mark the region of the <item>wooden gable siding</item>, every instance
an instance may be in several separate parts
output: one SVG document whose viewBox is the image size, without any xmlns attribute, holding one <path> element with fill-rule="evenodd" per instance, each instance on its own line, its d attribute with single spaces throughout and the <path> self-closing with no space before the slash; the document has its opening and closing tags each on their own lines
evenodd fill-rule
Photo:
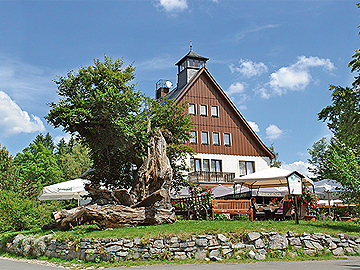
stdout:
<svg viewBox="0 0 360 270">
<path fill-rule="evenodd" d="M 196 104 L 196 114 L 193 118 L 195 125 L 194 130 L 198 131 L 198 143 L 194 144 L 186 143 L 193 148 L 196 153 L 222 154 L 229 155 L 256 156 L 269 156 L 269 155 L 247 127 L 245 125 L 223 95 L 210 79 L 203 73 L 180 99 L 178 102 L 187 101 Z M 201 131 L 209 131 L 209 144 L 205 145 L 201 144 Z M 220 132 L 220 145 L 213 145 L 212 132 Z M 231 133 L 231 146 L 224 146 L 224 140 L 223 133 Z M 200 116 L 200 105 L 202 104 L 208 106 L 208 116 Z M 219 110 L 219 117 L 211 117 L 211 106 L 218 106 Z"/>
</svg>

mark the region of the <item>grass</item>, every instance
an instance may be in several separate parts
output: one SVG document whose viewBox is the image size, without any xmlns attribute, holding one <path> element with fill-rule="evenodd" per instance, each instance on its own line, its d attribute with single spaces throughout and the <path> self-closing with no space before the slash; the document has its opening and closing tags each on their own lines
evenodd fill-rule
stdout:
<svg viewBox="0 0 360 270">
<path fill-rule="evenodd" d="M 223 234 L 236 243 L 237 238 L 251 231 L 266 232 L 275 231 L 281 233 L 285 233 L 289 230 L 301 235 L 303 232 L 312 233 L 319 232 L 335 236 L 340 233 L 345 233 L 353 235 L 360 235 L 360 226 L 356 223 L 352 222 L 330 221 L 305 221 L 301 220 L 297 226 L 294 221 L 256 221 L 252 222 L 243 220 L 225 221 L 198 221 L 180 220 L 172 224 L 167 224 L 151 226 L 143 226 L 124 228 L 109 230 L 101 230 L 95 225 L 91 225 L 81 226 L 69 231 L 48 231 L 34 230 L 20 232 L 24 234 L 53 234 L 55 238 L 62 239 L 75 240 L 81 238 L 141 238 L 146 239 L 177 235 L 182 239 L 186 239 L 193 235 L 208 234 Z M 107 262 L 101 262 L 97 263 L 80 261 L 78 260 L 68 261 L 52 258 L 43 257 L 39 259 L 52 263 L 74 269 L 84 269 L 92 266 L 97 267 L 138 266 L 142 265 L 159 264 L 183 264 L 210 263 L 204 260 L 189 259 L 172 261 L 173 260 L 163 260 L 129 261 L 113 263 Z M 295 259 L 288 256 L 267 256 L 266 261 L 283 260 L 289 261 L 296 260 L 319 260 L 340 259 L 328 254 L 319 254 L 314 257 L 307 256 L 300 254 Z M 254 260 L 245 256 L 240 260 L 233 258 L 224 260 L 225 263 L 235 263 L 254 262 Z M 16 236 L 19 232 L 9 232 L 0 234 L 0 239 L 5 238 L 10 239 Z M 20 257 L 0 251 L 0 256 L 4 256 L 16 258 Z"/>
<path fill-rule="evenodd" d="M 101 230 L 95 225 L 87 225 L 85 228 L 81 226 L 69 231 L 44 231 L 39 230 L 25 231 L 20 233 L 26 234 L 53 234 L 55 238 L 64 239 L 76 239 L 80 237 L 85 238 L 142 238 L 149 239 L 147 238 L 170 237 L 176 235 L 183 240 L 193 235 L 210 234 L 222 234 L 233 237 L 241 236 L 251 231 L 266 232 L 275 231 L 281 233 L 285 233 L 290 230 L 298 234 L 305 232 L 310 233 L 320 232 L 325 234 L 334 235 L 341 233 L 345 233 L 353 235 L 360 235 L 360 226 L 353 222 L 329 221 L 305 221 L 301 220 L 297 226 L 294 221 L 255 221 L 253 222 L 240 220 L 226 221 L 200 221 L 180 220 L 172 224 L 166 224 L 150 226 L 142 226 L 122 228 L 110 230 Z M 7 232 L 0 234 L 0 238 L 12 238 L 20 232 Z"/>
<path fill-rule="evenodd" d="M 65 267 L 68 269 L 80 270 L 81 269 L 95 269 L 111 267 L 137 267 L 145 265 L 165 265 L 163 264 L 171 265 L 192 264 L 217 263 L 217 262 L 200 259 L 194 259 L 170 260 L 157 259 L 141 260 L 133 260 L 118 262 L 107 262 L 103 261 L 97 262 L 88 262 L 74 259 L 76 260 L 67 261 L 56 258 L 49 258 L 44 256 L 36 259 L 34 258 L 27 258 L 27 260 L 36 260 L 36 263 L 55 266 Z M 330 260 L 347 259 L 343 257 L 335 257 L 330 254 L 319 253 L 315 256 L 307 256 L 303 254 L 299 253 L 297 257 L 293 258 L 288 255 L 282 256 L 282 251 L 278 251 L 276 254 L 270 255 L 264 261 L 307 261 L 326 260 Z M 232 258 L 224 259 L 221 263 L 250 263 L 259 262 L 254 259 L 252 259 L 245 255 L 242 255 L 240 259 Z M 6 257 L 18 259 L 25 259 L 19 256 L 0 251 L 0 257 Z"/>
</svg>

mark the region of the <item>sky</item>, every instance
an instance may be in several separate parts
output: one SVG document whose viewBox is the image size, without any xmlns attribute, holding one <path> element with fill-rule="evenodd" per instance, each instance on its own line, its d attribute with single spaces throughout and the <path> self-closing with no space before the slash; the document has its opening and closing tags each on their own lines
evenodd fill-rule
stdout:
<svg viewBox="0 0 360 270">
<path fill-rule="evenodd" d="M 209 59 L 206 67 L 267 147 L 273 144 L 284 168 L 305 172 L 307 166 L 308 150 L 319 139 L 332 136 L 326 125 L 317 119 L 317 113 L 332 102 L 329 85 L 350 86 L 354 76 L 348 67 L 351 57 L 359 46 L 359 11 L 355 1 L 349 0 L 142 0 L 39 1 L 0 0 L 0 145 L 14 155 L 20 152 L 32 142 L 38 134 L 49 133 L 57 141 L 68 135 L 48 124 L 44 118 L 49 111 L 48 103 L 58 101 L 57 88 L 54 82 L 58 76 L 65 76 L 69 70 L 77 71 L 79 67 L 92 65 L 94 59 L 104 60 L 104 54 L 115 59 L 122 58 L 126 65 L 133 63 L 136 68 L 135 88 L 149 96 L 155 96 L 155 83 L 160 79 L 170 80 L 175 86 L 177 79 L 176 62 L 188 53 L 191 40 L 194 52 Z"/>
</svg>

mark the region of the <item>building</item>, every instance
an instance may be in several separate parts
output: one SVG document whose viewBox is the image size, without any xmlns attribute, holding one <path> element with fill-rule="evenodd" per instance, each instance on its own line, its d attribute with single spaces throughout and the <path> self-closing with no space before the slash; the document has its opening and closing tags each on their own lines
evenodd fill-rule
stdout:
<svg viewBox="0 0 360 270">
<path fill-rule="evenodd" d="M 206 68 L 206 64 L 208 58 L 200 56 L 190 48 L 189 52 L 175 64 L 178 68 L 178 75 L 176 87 L 170 91 L 171 85 L 161 80 L 157 83 L 156 97 L 159 98 L 165 95 L 179 104 L 185 102 L 189 102 L 189 114 L 193 114 L 193 119 L 195 123 L 195 127 L 191 132 L 191 139 L 187 144 L 193 147 L 196 154 L 187 161 L 191 169 L 189 176 L 189 180 L 194 183 L 204 186 L 214 186 L 220 184 L 233 184 L 233 178 L 270 168 L 270 160 L 275 157 L 255 133 Z"/>
</svg>

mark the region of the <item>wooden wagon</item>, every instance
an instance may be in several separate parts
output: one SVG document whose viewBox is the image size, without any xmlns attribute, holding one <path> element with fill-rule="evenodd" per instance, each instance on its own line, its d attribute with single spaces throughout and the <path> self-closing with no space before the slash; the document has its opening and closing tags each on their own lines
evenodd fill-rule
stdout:
<svg viewBox="0 0 360 270">
<path fill-rule="evenodd" d="M 209 196 L 203 195 L 200 195 L 196 196 L 188 197 L 172 199 L 171 202 L 172 205 L 175 209 L 175 214 L 178 215 L 182 216 L 187 219 L 198 220 L 207 220 L 208 216 L 211 212 L 211 200 Z"/>
</svg>

